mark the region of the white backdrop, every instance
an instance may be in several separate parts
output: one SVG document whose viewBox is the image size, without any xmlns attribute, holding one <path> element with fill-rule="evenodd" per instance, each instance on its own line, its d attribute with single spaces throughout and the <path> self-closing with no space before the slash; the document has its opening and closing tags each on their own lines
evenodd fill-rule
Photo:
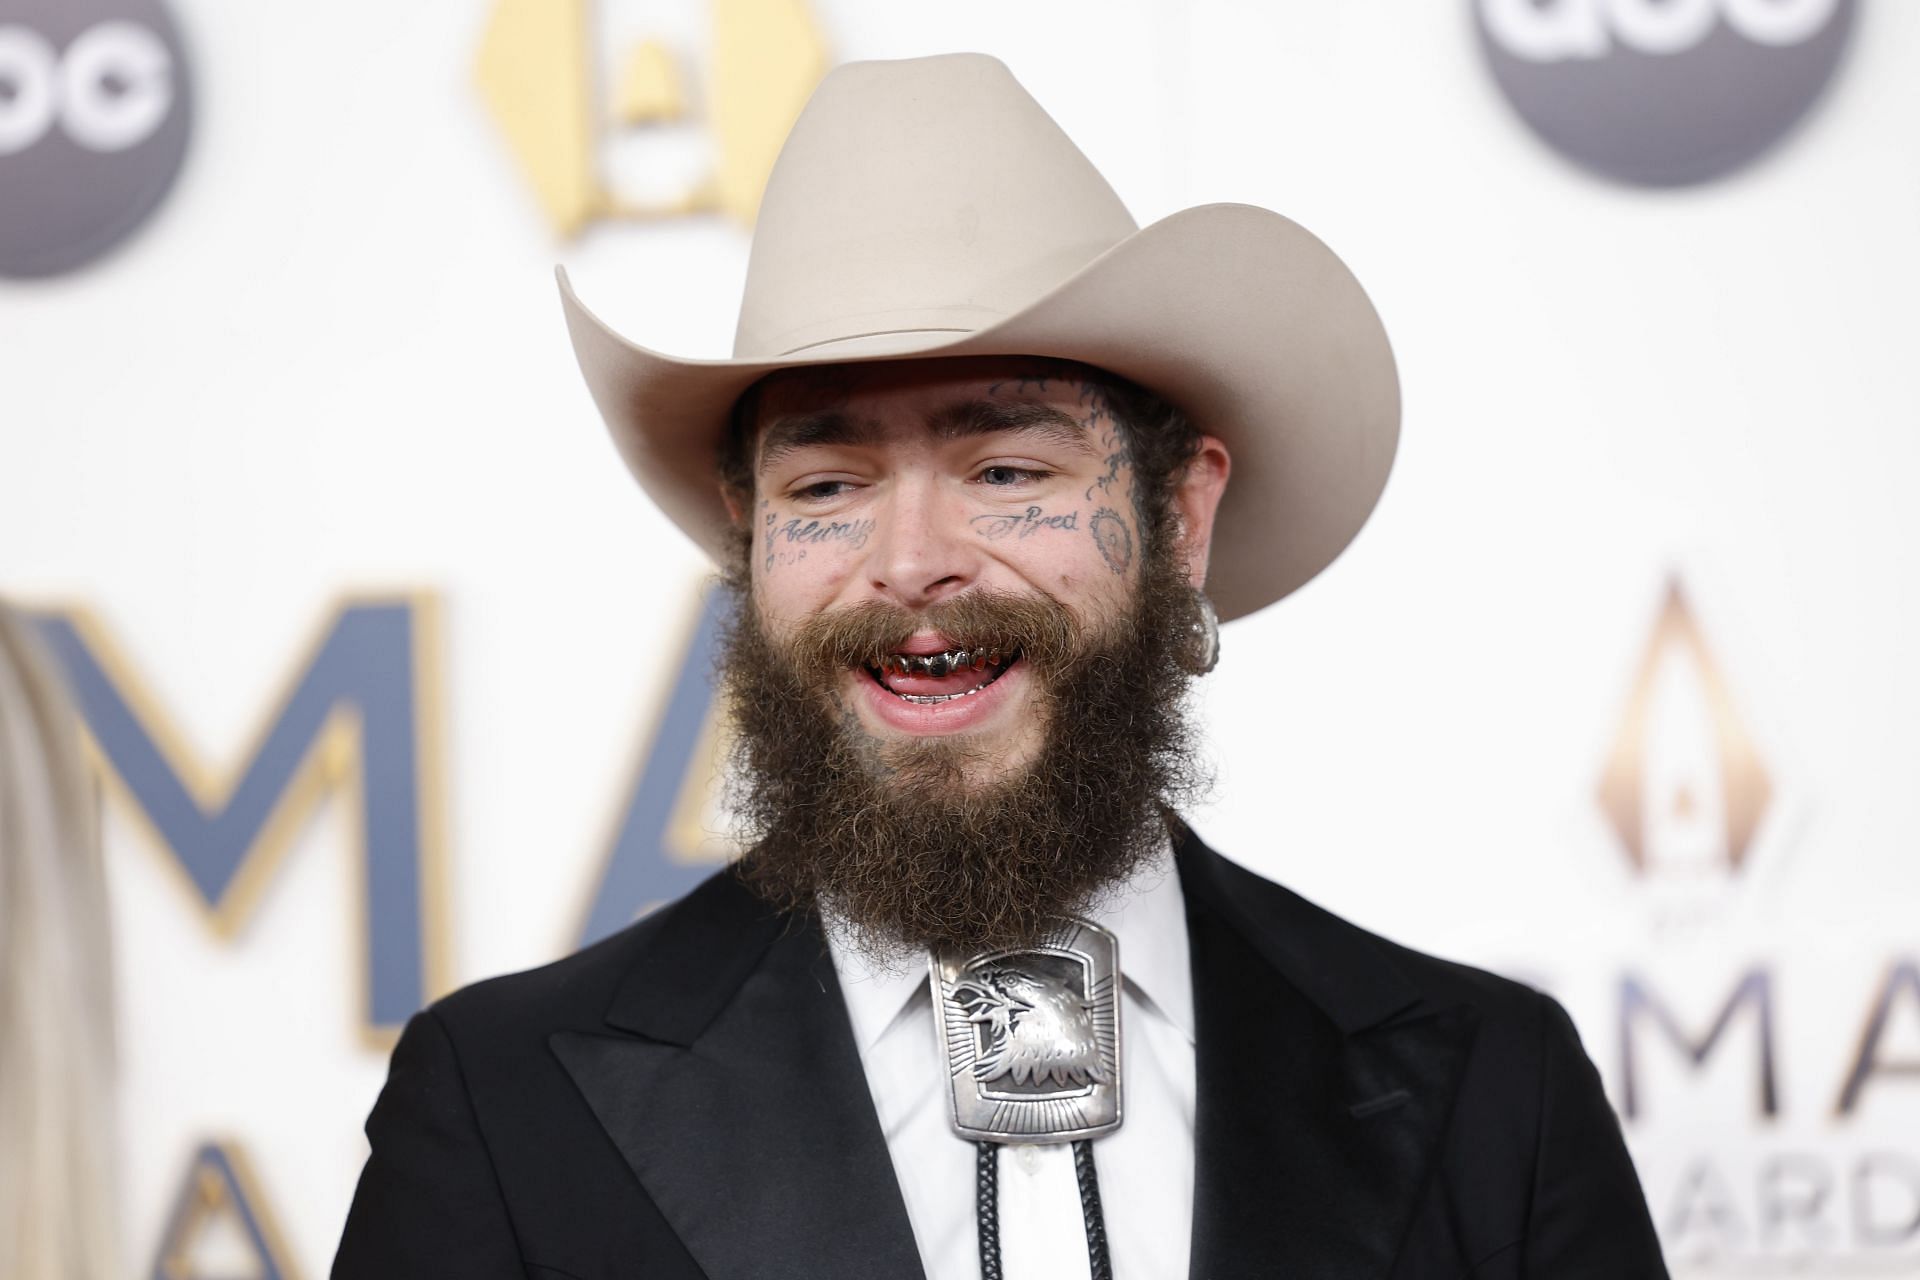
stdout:
<svg viewBox="0 0 1920 1280">
<path fill-rule="evenodd" d="M 1220 784 L 1196 825 L 1226 853 L 1396 940 L 1533 979 L 1565 999 L 1620 1103 L 1620 981 L 1635 975 L 1697 1041 L 1750 969 L 1770 975 L 1778 1115 L 1756 1116 L 1757 1020 L 1742 1012 L 1698 1069 L 1648 1021 L 1636 1031 L 1641 1108 L 1627 1128 L 1678 1275 L 1920 1274 L 1920 987 L 1893 989 L 1871 1077 L 1849 1115 L 1835 1108 L 1892 965 L 1920 960 L 1920 685 L 1914 482 L 1920 471 L 1919 6 L 1869 0 L 1828 96 L 1775 152 L 1727 180 L 1676 192 L 1617 187 L 1575 169 L 1528 134 L 1488 76 L 1465 1 L 1077 0 L 932 6 L 814 0 L 835 60 L 979 48 L 1001 56 L 1108 176 L 1142 222 L 1212 199 L 1279 208 L 1329 240 L 1371 290 L 1400 354 L 1406 407 L 1402 452 L 1379 513 L 1335 570 L 1280 606 L 1231 627 L 1204 701 Z M 199 82 L 197 132 L 175 194 L 127 246 L 74 276 L 0 286 L 0 591 L 37 605 L 83 604 L 106 625 L 194 753 L 216 774 L 235 769 L 340 596 L 420 587 L 437 593 L 452 980 L 458 983 L 552 959 L 570 946 L 633 769 L 670 683 L 704 565 L 619 467 L 572 364 L 550 271 L 565 261 L 588 304 L 639 341 L 687 353 L 724 353 L 745 265 L 746 233 L 721 219 L 599 224 L 565 244 L 546 225 L 472 85 L 486 4 L 173 2 Z M 243 1147 L 297 1272 L 324 1275 L 366 1146 L 358 1131 L 386 1067 L 355 1031 L 359 957 L 349 811 L 335 800 L 306 823 L 238 938 L 216 938 L 145 826 L 109 807 L 122 1018 L 129 1268 L 148 1275 L 193 1149 L 216 1136 Z M 1676 576 L 1774 787 L 1744 869 L 1678 888 L 1632 871 L 1596 792 L 1669 582 Z M 705 28 L 698 0 L 659 0 L 618 20 L 695 49 Z"/>
</svg>

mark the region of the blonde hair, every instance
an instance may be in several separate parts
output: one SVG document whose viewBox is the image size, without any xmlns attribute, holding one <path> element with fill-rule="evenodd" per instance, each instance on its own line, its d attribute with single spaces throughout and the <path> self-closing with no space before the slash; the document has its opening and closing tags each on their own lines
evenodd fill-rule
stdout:
<svg viewBox="0 0 1920 1280">
<path fill-rule="evenodd" d="M 0 603 L 0 1276 L 10 1280 L 106 1280 L 117 1272 L 111 963 L 104 870 L 97 832 L 97 801 L 80 749 L 77 717 L 26 619 Z"/>
</svg>

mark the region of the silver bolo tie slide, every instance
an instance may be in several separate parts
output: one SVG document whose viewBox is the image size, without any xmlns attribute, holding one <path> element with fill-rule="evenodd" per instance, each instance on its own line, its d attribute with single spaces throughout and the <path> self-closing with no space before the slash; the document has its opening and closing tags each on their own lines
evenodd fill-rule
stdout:
<svg viewBox="0 0 1920 1280">
<path fill-rule="evenodd" d="M 1117 1130 L 1123 1119 L 1118 944 L 1113 934 L 1087 920 L 1060 919 L 1032 949 L 982 951 L 969 956 L 936 952 L 930 956 L 930 985 L 940 1008 L 935 1022 L 949 1078 L 952 1122 L 958 1136 L 978 1143 L 976 1208 L 983 1280 L 999 1280 L 997 1161 L 998 1145 L 1072 1142 L 1093 1280 L 1109 1280 L 1111 1269 L 1090 1140 Z"/>
</svg>

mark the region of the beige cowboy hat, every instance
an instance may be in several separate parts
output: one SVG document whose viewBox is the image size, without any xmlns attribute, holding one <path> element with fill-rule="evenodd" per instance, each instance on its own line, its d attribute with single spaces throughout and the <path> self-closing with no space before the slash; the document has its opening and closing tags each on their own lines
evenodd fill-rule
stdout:
<svg viewBox="0 0 1920 1280">
<path fill-rule="evenodd" d="M 627 464 L 659 507 L 717 560 L 730 522 L 717 486 L 716 457 L 737 398 L 762 375 L 793 366 L 937 356 L 1033 355 L 1076 360 L 1124 376 L 1170 401 L 1229 448 L 1234 469 L 1217 518 L 1207 590 L 1223 620 L 1247 614 L 1287 595 L 1327 566 L 1354 537 L 1380 496 L 1396 449 L 1400 403 L 1394 362 L 1383 327 L 1360 284 L 1324 243 L 1284 216 L 1243 204 L 1200 205 L 1139 228 L 1104 178 L 997 59 L 975 54 L 843 65 L 825 77 L 797 121 L 771 173 L 758 218 L 732 359 L 674 358 L 627 341 L 586 310 L 560 272 L 565 317 L 584 377 Z"/>
</svg>

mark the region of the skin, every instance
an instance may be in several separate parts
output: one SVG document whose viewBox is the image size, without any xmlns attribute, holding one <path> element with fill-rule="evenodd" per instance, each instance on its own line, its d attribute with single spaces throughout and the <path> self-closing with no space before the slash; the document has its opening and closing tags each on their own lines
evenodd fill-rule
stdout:
<svg viewBox="0 0 1920 1280">
<path fill-rule="evenodd" d="M 1131 463 L 1099 389 L 1040 361 L 995 357 L 826 366 L 776 374 L 762 384 L 755 423 L 755 489 L 750 512 L 728 495 L 732 516 L 753 532 L 752 597 L 771 636 L 780 637 L 819 612 L 879 599 L 911 611 L 974 589 L 1043 594 L 1067 606 L 1084 625 L 1096 630 L 1124 613 L 1140 580 L 1142 542 Z M 877 688 L 865 670 L 848 670 L 839 693 L 843 716 L 881 745 L 921 736 L 962 734 L 1002 771 L 1032 760 L 1043 733 L 1021 663 L 977 695 L 930 707 L 912 706 Z M 1231 465 L 1225 445 L 1208 435 L 1173 491 L 1179 553 L 1194 584 L 1204 583 L 1214 519 Z M 913 652 L 938 653 L 950 640 L 924 628 L 907 647 Z"/>
</svg>

